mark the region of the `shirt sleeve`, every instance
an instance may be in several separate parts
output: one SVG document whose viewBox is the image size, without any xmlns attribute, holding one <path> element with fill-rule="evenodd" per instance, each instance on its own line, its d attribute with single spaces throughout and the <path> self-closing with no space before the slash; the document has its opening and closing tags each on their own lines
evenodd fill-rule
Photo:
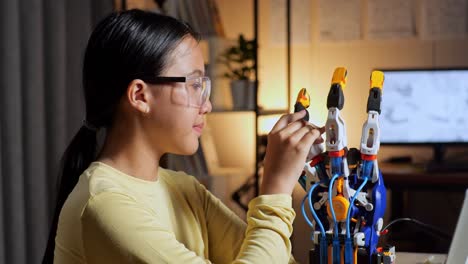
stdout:
<svg viewBox="0 0 468 264">
<path fill-rule="evenodd" d="M 88 263 L 212 263 L 271 263 L 287 263 L 292 260 L 291 255 L 291 246 L 289 238 L 292 231 L 292 224 L 295 214 L 291 207 L 292 199 L 287 195 L 266 195 L 257 197 L 250 202 L 247 218 L 247 225 L 226 207 L 220 201 L 205 190 L 204 203 L 208 229 L 210 252 L 210 260 L 204 259 L 188 249 L 178 241 L 172 231 L 167 229 L 150 210 L 143 206 L 127 195 L 114 192 L 104 192 L 91 197 L 82 214 L 82 237 L 85 256 Z"/>
<path fill-rule="evenodd" d="M 182 243 L 178 242 L 174 234 L 160 223 L 156 217 L 147 209 L 139 204 L 132 198 L 123 194 L 111 192 L 104 192 L 92 197 L 85 208 L 82 215 L 82 229 L 83 243 L 86 259 L 88 263 L 211 263 L 211 262 L 198 256 L 193 252 L 187 249 Z"/>
<path fill-rule="evenodd" d="M 289 239 L 292 232 L 292 224 L 296 214 L 292 208 L 292 200 L 291 196 L 283 194 L 271 195 L 264 195 L 254 198 L 249 204 L 249 209 L 247 215 L 247 224 L 243 221 L 228 208 L 201 185 L 199 185 L 198 190 L 199 194 L 202 198 L 205 213 L 207 221 L 207 226 L 209 238 L 210 259 L 215 263 L 295 263 L 294 259 L 291 255 L 291 244 Z"/>
</svg>

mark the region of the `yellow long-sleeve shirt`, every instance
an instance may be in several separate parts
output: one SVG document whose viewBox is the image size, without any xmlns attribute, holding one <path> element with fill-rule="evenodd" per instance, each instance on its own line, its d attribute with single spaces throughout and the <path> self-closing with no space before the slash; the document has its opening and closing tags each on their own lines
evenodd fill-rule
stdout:
<svg viewBox="0 0 468 264">
<path fill-rule="evenodd" d="M 262 195 L 250 201 L 246 224 L 203 187 L 195 178 L 182 173 L 159 168 L 158 180 L 154 182 L 145 181 L 125 174 L 103 163 L 95 162 L 80 176 L 79 182 L 66 201 L 60 215 L 56 239 L 55 256 L 55 263 L 222 263 L 287 263 L 291 256 L 291 247 L 289 239 L 292 232 L 292 224 L 295 214 L 291 206 L 291 197 L 287 195 Z"/>
</svg>

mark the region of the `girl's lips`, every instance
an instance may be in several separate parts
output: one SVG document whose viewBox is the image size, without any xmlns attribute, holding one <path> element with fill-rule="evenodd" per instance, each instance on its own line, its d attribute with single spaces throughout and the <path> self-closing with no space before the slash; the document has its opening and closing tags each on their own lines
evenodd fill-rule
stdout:
<svg viewBox="0 0 468 264">
<path fill-rule="evenodd" d="M 193 126 L 193 130 L 194 130 L 200 134 L 201 134 L 201 133 L 203 129 L 204 125 L 202 122 L 201 124 L 195 125 Z"/>
</svg>

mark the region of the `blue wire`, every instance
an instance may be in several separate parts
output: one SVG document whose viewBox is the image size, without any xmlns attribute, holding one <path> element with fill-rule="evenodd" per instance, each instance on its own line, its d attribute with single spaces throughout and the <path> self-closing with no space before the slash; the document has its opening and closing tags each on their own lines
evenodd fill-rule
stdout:
<svg viewBox="0 0 468 264">
<path fill-rule="evenodd" d="M 305 201 L 308 197 L 308 193 L 303 199 L 301 205 L 301 209 L 303 216 L 307 223 L 312 229 L 314 228 L 313 224 L 308 217 L 305 211 Z"/>
<path fill-rule="evenodd" d="M 328 256 L 327 245 L 327 241 L 326 237 L 325 230 L 322 223 L 318 217 L 313 207 L 312 197 L 313 191 L 323 182 L 318 182 L 313 185 L 308 192 L 307 196 L 305 197 L 308 197 L 309 205 L 309 206 L 314 218 L 320 229 L 321 234 L 320 243 L 320 264 L 326 264 L 327 262 Z"/>
<path fill-rule="evenodd" d="M 346 230 L 347 238 L 350 238 L 350 216 L 351 212 L 354 202 L 358 195 L 365 185 L 367 183 L 368 179 L 369 178 L 365 177 L 363 182 L 356 191 L 351 200 L 350 205 L 347 212 L 346 225 Z"/>
<path fill-rule="evenodd" d="M 352 198 L 350 204 L 348 208 L 346 220 L 346 235 L 345 246 L 345 250 L 344 254 L 345 258 L 344 260 L 345 264 L 351 264 L 353 261 L 353 253 L 351 237 L 350 230 L 350 218 L 351 218 L 350 214 L 356 198 L 366 184 L 368 180 L 368 177 L 364 177 L 364 181 L 363 182 L 358 188 Z"/>
<path fill-rule="evenodd" d="M 333 182 L 340 176 L 339 174 L 335 174 L 332 178 L 329 185 L 329 190 L 328 194 L 330 210 L 333 218 L 334 224 L 334 237 L 338 237 L 338 225 L 332 202 L 332 196 Z"/>
<path fill-rule="evenodd" d="M 325 230 L 313 207 L 312 196 L 312 194 L 316 187 L 317 187 L 322 183 L 320 182 L 316 183 L 315 183 L 310 189 L 307 195 L 310 209 L 315 220 L 320 229 L 322 236 L 325 236 Z"/>
</svg>

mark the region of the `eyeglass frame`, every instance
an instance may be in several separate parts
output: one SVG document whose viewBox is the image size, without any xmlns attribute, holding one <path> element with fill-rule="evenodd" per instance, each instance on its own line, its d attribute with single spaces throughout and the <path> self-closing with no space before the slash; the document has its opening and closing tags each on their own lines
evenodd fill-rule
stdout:
<svg viewBox="0 0 468 264">
<path fill-rule="evenodd" d="M 197 107 L 201 107 L 206 104 L 209 100 L 211 93 L 211 79 L 207 76 L 200 76 L 186 77 L 166 76 L 157 76 L 149 78 L 144 78 L 143 81 L 153 84 L 177 83 L 185 83 L 186 85 L 187 80 L 191 79 L 195 79 L 199 78 L 203 79 L 208 80 L 209 86 L 208 90 L 209 90 L 206 98 L 204 102 L 201 102 L 199 106 L 195 106 Z M 203 92 L 199 95 L 202 96 Z"/>
</svg>

